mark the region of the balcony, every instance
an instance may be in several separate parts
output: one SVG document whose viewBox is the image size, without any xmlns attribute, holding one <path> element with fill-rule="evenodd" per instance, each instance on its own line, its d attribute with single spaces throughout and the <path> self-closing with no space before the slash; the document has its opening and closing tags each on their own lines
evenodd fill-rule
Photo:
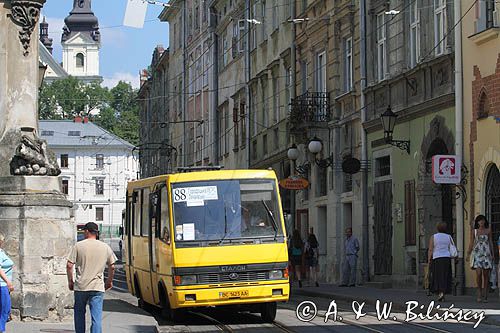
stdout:
<svg viewBox="0 0 500 333">
<path fill-rule="evenodd" d="M 330 103 L 329 93 L 323 92 L 307 92 L 292 100 L 291 105 L 290 121 L 293 129 L 298 130 L 307 127 L 324 127 L 331 120 Z"/>
</svg>

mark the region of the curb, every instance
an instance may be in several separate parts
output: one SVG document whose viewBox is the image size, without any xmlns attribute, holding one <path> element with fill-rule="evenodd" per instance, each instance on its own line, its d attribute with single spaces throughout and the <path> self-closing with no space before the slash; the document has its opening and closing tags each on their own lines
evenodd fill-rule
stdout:
<svg viewBox="0 0 500 333">
<path fill-rule="evenodd" d="M 292 289 L 290 293 L 292 295 L 310 296 L 325 299 L 334 299 L 348 302 L 352 302 L 354 300 L 353 297 L 340 294 L 325 294 L 320 292 Z M 494 326 L 500 326 L 500 320 L 491 318 L 493 316 L 486 314 L 484 320 L 480 323 Z M 401 303 L 392 302 L 392 308 L 397 311 L 406 311 L 406 305 L 400 304 Z M 370 305 L 375 305 L 377 300 L 372 298 L 364 298 L 363 301 Z M 446 312 L 446 310 L 433 308 L 433 311 L 442 314 Z M 458 312 L 458 308 L 454 308 L 449 312 Z M 474 319 L 466 322 L 475 323 Z"/>
</svg>

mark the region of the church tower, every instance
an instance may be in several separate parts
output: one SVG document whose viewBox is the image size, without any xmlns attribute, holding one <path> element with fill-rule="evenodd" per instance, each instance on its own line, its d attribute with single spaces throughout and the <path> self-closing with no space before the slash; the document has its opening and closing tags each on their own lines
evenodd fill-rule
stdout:
<svg viewBox="0 0 500 333">
<path fill-rule="evenodd" d="M 93 13 L 91 7 L 91 0 L 74 0 L 73 8 L 69 15 L 65 19 L 65 23 L 61 40 L 63 57 L 63 68 L 68 74 L 76 77 L 86 83 L 89 83 L 97 80 L 101 83 L 102 79 L 99 73 L 99 63 L 100 35 L 97 17 Z"/>
</svg>

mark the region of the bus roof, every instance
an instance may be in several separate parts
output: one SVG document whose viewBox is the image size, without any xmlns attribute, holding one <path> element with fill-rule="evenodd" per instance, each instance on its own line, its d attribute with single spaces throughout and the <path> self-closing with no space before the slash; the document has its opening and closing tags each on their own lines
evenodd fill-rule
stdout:
<svg viewBox="0 0 500 333">
<path fill-rule="evenodd" d="M 199 171 L 184 173 L 176 173 L 141 179 L 134 181 L 128 183 L 128 189 L 151 186 L 160 182 L 169 180 L 173 183 L 178 182 L 203 181 L 210 180 L 239 179 L 249 179 L 262 178 L 275 179 L 276 177 L 274 170 L 245 169 L 247 170 L 229 170 L 207 171 Z"/>
</svg>

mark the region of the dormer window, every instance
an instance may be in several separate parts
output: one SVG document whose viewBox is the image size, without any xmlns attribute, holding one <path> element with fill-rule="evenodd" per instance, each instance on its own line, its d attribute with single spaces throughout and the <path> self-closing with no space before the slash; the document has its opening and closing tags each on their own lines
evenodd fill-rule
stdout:
<svg viewBox="0 0 500 333">
<path fill-rule="evenodd" d="M 82 53 L 78 53 L 76 56 L 76 67 L 79 68 L 83 68 L 84 66 L 84 55 Z"/>
</svg>

